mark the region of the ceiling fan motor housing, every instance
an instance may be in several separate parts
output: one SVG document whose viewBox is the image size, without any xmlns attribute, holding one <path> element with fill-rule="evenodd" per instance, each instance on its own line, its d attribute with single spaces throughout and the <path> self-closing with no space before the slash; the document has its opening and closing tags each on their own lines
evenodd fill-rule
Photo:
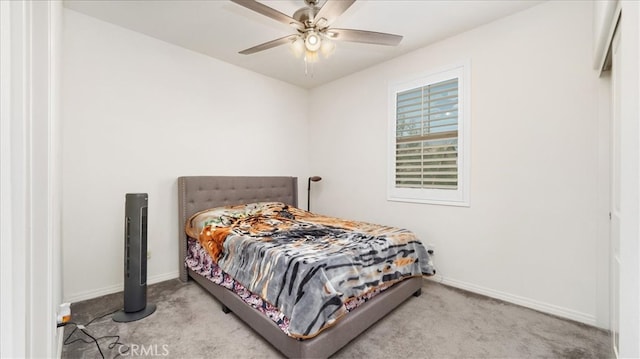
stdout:
<svg viewBox="0 0 640 359">
<path fill-rule="evenodd" d="M 313 25 L 313 21 L 316 15 L 320 9 L 313 5 L 309 5 L 309 7 L 304 7 L 298 10 L 294 13 L 292 17 L 300 22 L 306 26 L 304 27 L 309 27 Z"/>
</svg>

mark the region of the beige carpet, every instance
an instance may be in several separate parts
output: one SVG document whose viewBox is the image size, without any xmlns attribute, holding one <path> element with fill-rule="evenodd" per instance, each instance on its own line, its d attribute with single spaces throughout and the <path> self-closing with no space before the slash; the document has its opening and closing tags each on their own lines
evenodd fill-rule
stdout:
<svg viewBox="0 0 640 359">
<path fill-rule="evenodd" d="M 335 354 L 334 358 L 611 358 L 610 339 L 607 332 L 588 326 L 456 289 L 425 280 L 421 296 L 411 298 L 390 314 Z M 100 316 L 122 308 L 122 293 L 107 296 L 72 304 L 73 322 L 86 325 L 85 332 L 97 339 L 104 358 L 147 356 L 175 358 L 280 358 L 280 354 L 232 314 L 224 315 L 218 302 L 194 282 L 182 283 L 177 279 L 148 286 L 148 302 L 157 304 L 157 312 L 146 318 L 132 323 L 114 323 L 110 315 L 100 318 Z M 62 358 L 101 358 L 98 348 L 90 337 L 70 325 L 65 328 L 65 337 L 70 344 L 63 346 Z M 98 338 L 119 335 L 119 344 L 113 344 L 117 338 Z"/>
</svg>

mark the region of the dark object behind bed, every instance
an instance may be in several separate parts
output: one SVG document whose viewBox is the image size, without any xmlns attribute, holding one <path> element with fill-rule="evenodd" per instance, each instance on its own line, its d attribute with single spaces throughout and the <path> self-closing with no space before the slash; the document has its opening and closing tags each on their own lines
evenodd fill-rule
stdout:
<svg viewBox="0 0 640 359">
<path fill-rule="evenodd" d="M 187 238 L 184 230 L 186 222 L 191 215 L 203 210 L 216 207 L 249 203 L 275 201 L 297 206 L 297 177 L 252 177 L 196 176 L 178 178 L 179 200 L 180 239 L 179 246 L 179 262 L 180 280 L 187 281 L 190 276 L 216 297 L 225 306 L 284 354 L 289 357 L 327 357 L 334 353 L 396 307 L 413 294 L 419 295 L 422 284 L 422 278 L 416 277 L 400 282 L 347 315 L 335 325 L 311 339 L 300 341 L 292 338 L 283 333 L 277 325 L 268 318 L 247 305 L 234 293 L 211 282 L 207 279 L 186 268 L 184 260 L 187 252 Z"/>
</svg>

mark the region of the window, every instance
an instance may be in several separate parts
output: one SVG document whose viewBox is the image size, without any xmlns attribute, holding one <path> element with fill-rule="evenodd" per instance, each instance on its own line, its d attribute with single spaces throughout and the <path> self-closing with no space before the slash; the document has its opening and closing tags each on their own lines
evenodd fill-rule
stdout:
<svg viewBox="0 0 640 359">
<path fill-rule="evenodd" d="M 390 102 L 389 129 L 390 127 L 388 200 L 468 206 L 469 199 L 469 135 L 469 64 L 461 64 L 412 80 L 391 85 L 389 93 Z"/>
</svg>

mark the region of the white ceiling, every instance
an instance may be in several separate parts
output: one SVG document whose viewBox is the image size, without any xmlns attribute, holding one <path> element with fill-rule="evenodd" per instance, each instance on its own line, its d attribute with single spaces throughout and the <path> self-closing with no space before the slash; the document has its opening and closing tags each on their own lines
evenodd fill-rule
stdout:
<svg viewBox="0 0 640 359">
<path fill-rule="evenodd" d="M 281 46 L 250 55 L 239 55 L 239 51 L 261 43 L 294 33 L 295 29 L 228 1 L 220 0 L 101 0 L 65 0 L 65 7 L 85 14 L 212 57 L 305 88 L 310 88 L 323 84 L 449 37 L 544 2 L 537 0 L 452 0 L 447 1 L 425 0 L 358 0 L 331 25 L 337 28 L 349 28 L 398 34 L 405 36 L 400 45 L 393 47 L 344 42 L 337 42 L 335 53 L 328 59 L 321 58 L 317 63 L 313 64 L 312 73 L 306 75 L 304 61 L 293 56 L 287 45 Z M 261 2 L 290 16 L 299 8 L 305 6 L 303 0 L 265 0 Z"/>
</svg>

